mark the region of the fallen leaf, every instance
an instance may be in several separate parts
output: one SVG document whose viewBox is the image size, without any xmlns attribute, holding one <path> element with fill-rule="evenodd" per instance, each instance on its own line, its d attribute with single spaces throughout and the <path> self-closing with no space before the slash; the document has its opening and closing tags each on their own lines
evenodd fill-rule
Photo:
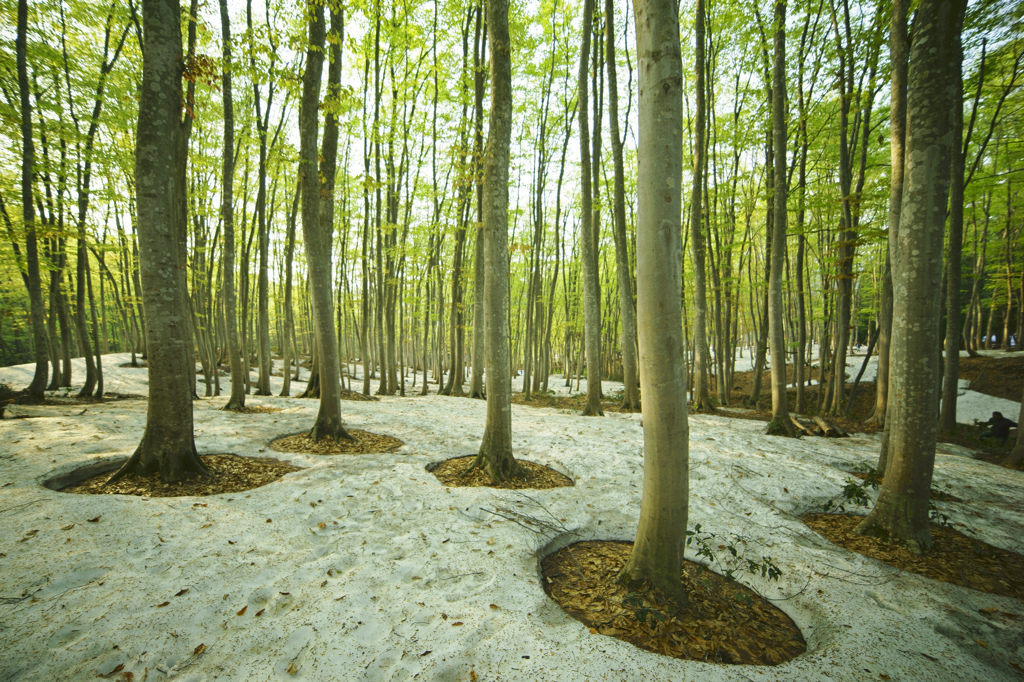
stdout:
<svg viewBox="0 0 1024 682">
<path fill-rule="evenodd" d="M 161 608 L 166 606 L 170 604 L 170 602 L 168 601 L 166 601 L 162 603 L 157 605 L 156 608 Z"/>
<path fill-rule="evenodd" d="M 890 676 L 888 675 L 883 674 L 879 674 L 879 678 L 882 680 L 890 680 Z"/>
<path fill-rule="evenodd" d="M 36 530 L 31 530 L 26 533 L 26 535 L 18 542 L 24 542 L 30 539 L 36 535 L 39 532 L 38 529 L 34 529 Z"/>
<path fill-rule="evenodd" d="M 184 588 L 178 592 L 173 596 L 177 597 L 179 597 L 189 592 L 189 588 Z"/>
<path fill-rule="evenodd" d="M 978 639 L 974 639 L 974 641 L 985 648 L 988 648 L 988 645 L 983 641 Z"/>
<path fill-rule="evenodd" d="M 99 521 L 101 517 L 101 515 L 97 515 L 96 517 L 89 519 L 86 520 L 89 522 L 90 522 L 94 523 Z"/>
<path fill-rule="evenodd" d="M 298 672 L 298 668 L 296 667 L 294 662 L 291 662 L 288 667 L 287 671 L 290 675 L 294 675 Z"/>
<path fill-rule="evenodd" d="M 453 627 L 456 626 L 460 626 L 464 625 L 464 623 L 460 621 L 456 621 L 451 624 Z"/>
<path fill-rule="evenodd" d="M 997 607 L 992 606 L 994 607 L 988 607 L 980 609 L 980 613 L 986 614 L 990 614 L 994 613 L 998 610 Z"/>
<path fill-rule="evenodd" d="M 290 595 L 290 592 L 279 592 L 279 594 L 284 595 Z"/>
<path fill-rule="evenodd" d="M 262 615 L 265 611 L 265 609 L 261 609 L 255 613 L 255 617 L 258 617 Z"/>
<path fill-rule="evenodd" d="M 233 545 L 237 543 L 234 541 L 228 540 L 228 544 L 231 545 Z"/>
<path fill-rule="evenodd" d="M 590 634 L 598 634 L 598 632 L 596 628 L 590 627 L 589 630 Z"/>
<path fill-rule="evenodd" d="M 322 529 L 326 528 L 326 524 L 323 522 L 319 522 L 318 524 L 318 528 Z"/>
<path fill-rule="evenodd" d="M 272 521 L 272 519 L 268 518 L 266 521 L 266 523 L 271 523 Z"/>
<path fill-rule="evenodd" d="M 72 523 L 61 528 L 62 531 L 67 531 L 72 529 L 76 524 Z"/>
<path fill-rule="evenodd" d="M 499 609 L 500 607 L 493 603 L 488 606 L 492 609 Z"/>
<path fill-rule="evenodd" d="M 432 650 L 427 650 L 418 656 L 422 657 L 432 653 Z"/>
<path fill-rule="evenodd" d="M 240 616 L 244 615 L 247 609 L 247 605 L 241 608 L 235 615 Z"/>
<path fill-rule="evenodd" d="M 212 523 L 208 523 L 202 526 L 201 525 L 201 529 L 209 527 L 213 525 Z"/>
<path fill-rule="evenodd" d="M 206 648 L 205 644 L 201 644 L 197 646 L 194 650 L 193 655 L 197 656 L 203 653 L 206 649 Z"/>
</svg>

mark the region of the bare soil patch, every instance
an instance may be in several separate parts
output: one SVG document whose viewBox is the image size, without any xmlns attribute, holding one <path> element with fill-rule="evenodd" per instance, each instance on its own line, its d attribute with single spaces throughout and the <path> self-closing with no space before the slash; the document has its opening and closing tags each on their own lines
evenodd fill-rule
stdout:
<svg viewBox="0 0 1024 682">
<path fill-rule="evenodd" d="M 379 397 L 372 395 L 367 395 L 359 392 L 348 390 L 342 390 L 340 393 L 340 399 L 352 401 L 380 401 Z"/>
<path fill-rule="evenodd" d="M 992 546 L 982 541 L 968 537 L 953 529 L 936 524 L 930 526 L 933 548 L 919 555 L 880 539 L 854 534 L 854 528 L 863 520 L 862 516 L 834 514 L 805 514 L 801 518 L 808 526 L 832 542 L 847 549 L 884 562 L 897 568 L 933 579 L 998 595 L 1024 600 L 1024 556 Z"/>
<path fill-rule="evenodd" d="M 264 414 L 281 412 L 282 408 L 271 407 L 267 406 L 245 406 L 241 408 L 227 409 L 226 407 L 224 411 L 237 413 L 240 414 Z"/>
<path fill-rule="evenodd" d="M 961 357 L 959 361 L 959 378 L 971 381 L 970 389 L 977 392 L 1018 402 L 1021 400 L 1024 383 L 1024 353 L 1013 356 L 1001 357 Z M 1016 420 L 1016 415 L 1005 415 L 1011 419 Z"/>
<path fill-rule="evenodd" d="M 452 487 L 487 487 L 503 489 L 545 489 L 574 486 L 573 480 L 567 476 L 546 466 L 526 460 L 517 459 L 518 464 L 526 471 L 524 476 L 497 483 L 492 482 L 490 477 L 482 468 L 469 469 L 477 455 L 469 455 L 445 460 L 429 469 L 444 485 Z"/>
<path fill-rule="evenodd" d="M 121 368 L 147 368 L 148 364 L 144 361 L 139 360 L 134 366 L 131 362 L 127 362 L 117 365 Z"/>
<path fill-rule="evenodd" d="M 586 395 L 561 396 L 542 393 L 532 393 L 528 401 L 523 392 L 512 392 L 511 402 L 515 404 L 538 408 L 554 408 L 582 412 L 586 405 L 587 399 Z M 618 395 L 607 396 L 601 401 L 602 409 L 606 412 L 633 413 L 639 413 L 639 410 L 623 410 L 621 406 L 622 396 Z"/>
<path fill-rule="evenodd" d="M 588 626 L 591 633 L 616 637 L 647 651 L 683 659 L 730 664 L 774 665 L 788 661 L 805 652 L 806 644 L 801 632 L 786 614 L 752 590 L 692 562 L 685 562 L 680 576 L 690 598 L 689 607 L 677 608 L 649 589 L 633 591 L 615 581 L 632 550 L 632 542 L 588 541 L 573 544 L 545 557 L 541 564 L 544 590 L 571 616 Z"/>
<path fill-rule="evenodd" d="M 930 492 L 930 499 L 941 502 L 962 503 L 962 499 L 952 494 L 942 490 L 937 490 L 933 488 Z M 848 474 L 861 480 L 867 480 L 873 473 L 861 471 L 847 471 Z M 884 481 L 884 476 L 880 477 L 875 476 L 872 480 L 877 484 L 875 487 L 881 486 Z"/>
<path fill-rule="evenodd" d="M 1011 430 L 1010 436 L 1005 444 L 993 439 L 979 439 L 979 435 L 989 427 L 970 424 L 957 424 L 956 431 L 952 433 L 938 433 L 938 441 L 959 445 L 972 451 L 976 459 L 1000 466 L 1003 459 L 1009 455 L 1015 444 L 1018 430 Z M 1011 419 L 1016 419 L 1017 415 L 1006 415 Z"/>
<path fill-rule="evenodd" d="M 65 488 L 60 492 L 78 494 L 117 494 L 154 497 L 204 496 L 245 491 L 263 486 L 281 479 L 286 474 L 303 469 L 288 463 L 270 458 L 243 457 L 231 454 L 203 455 L 202 460 L 211 471 L 213 477 L 196 479 L 175 484 L 167 484 L 160 482 L 158 474 L 147 477 L 131 476 L 109 485 L 105 484 L 113 474 L 107 471 Z"/>
<path fill-rule="evenodd" d="M 269 446 L 276 451 L 324 455 L 356 455 L 394 452 L 403 446 L 404 442 L 391 436 L 373 433 L 359 429 L 346 429 L 354 440 L 339 440 L 323 439 L 319 441 L 315 441 L 309 437 L 307 431 L 278 438 L 270 442 Z"/>
</svg>

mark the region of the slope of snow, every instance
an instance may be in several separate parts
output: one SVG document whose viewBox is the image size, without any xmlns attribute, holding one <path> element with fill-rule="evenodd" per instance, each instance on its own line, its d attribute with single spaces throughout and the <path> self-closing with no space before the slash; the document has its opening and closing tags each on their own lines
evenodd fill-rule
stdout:
<svg viewBox="0 0 1024 682">
<path fill-rule="evenodd" d="M 572 475 L 576 487 L 531 492 L 445 488 L 424 468 L 432 462 L 475 451 L 483 433 L 485 402 L 434 395 L 342 404 L 347 424 L 404 439 L 406 446 L 394 454 L 336 457 L 273 453 L 267 441 L 312 425 L 316 401 L 249 396 L 248 404 L 283 407 L 280 413 L 243 415 L 220 411 L 226 396 L 195 402 L 196 441 L 199 452 L 279 457 L 306 468 L 273 484 L 243 493 L 184 499 L 69 495 L 44 488 L 43 481 L 95 461 L 113 464 L 132 453 L 145 424 L 145 401 L 18 409 L 42 416 L 0 421 L 0 572 L 0 634 L 5 644 L 0 680 L 94 679 L 121 666 L 138 680 L 469 680 L 473 671 L 480 680 L 1019 680 L 1009 662 L 1024 666 L 1024 606 L 1018 601 L 928 580 L 836 547 L 805 527 L 795 516 L 836 494 L 848 479 L 845 471 L 876 462 L 878 437 L 791 440 L 765 437 L 759 422 L 704 416 L 690 417 L 690 522 L 720 535 L 742 535 L 750 557 L 771 556 L 785 574 L 778 583 L 742 578 L 792 616 L 808 639 L 808 653 L 777 668 L 724 666 L 668 659 L 589 631 L 545 597 L 538 572 L 539 556 L 577 539 L 632 539 L 638 518 L 643 464 L 640 414 L 585 418 L 556 411 L 513 406 L 514 452 Z M 966 501 L 943 509 L 961 530 L 1001 547 L 1024 553 L 1024 474 L 954 455 L 937 455 L 935 484 Z M 106 357 L 107 389 L 128 393 L 145 392 L 146 370 L 116 368 L 126 355 Z M 546 522 L 524 527 L 490 513 L 509 510 Z M 0 369 L 0 380 L 22 385 L 31 367 Z M 1014 621 L 980 612 L 989 607 L 1019 616 Z"/>
</svg>

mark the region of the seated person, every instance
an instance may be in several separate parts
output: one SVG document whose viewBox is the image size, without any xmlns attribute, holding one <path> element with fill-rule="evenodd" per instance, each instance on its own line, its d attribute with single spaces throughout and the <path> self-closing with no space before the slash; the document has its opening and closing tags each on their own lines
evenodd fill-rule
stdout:
<svg viewBox="0 0 1024 682">
<path fill-rule="evenodd" d="M 1019 425 L 1009 419 L 1004 417 L 1001 412 L 994 411 L 991 419 L 980 424 L 989 426 L 990 427 L 979 435 L 979 439 L 993 438 L 999 440 L 1004 445 L 1008 437 L 1010 429 Z"/>
</svg>

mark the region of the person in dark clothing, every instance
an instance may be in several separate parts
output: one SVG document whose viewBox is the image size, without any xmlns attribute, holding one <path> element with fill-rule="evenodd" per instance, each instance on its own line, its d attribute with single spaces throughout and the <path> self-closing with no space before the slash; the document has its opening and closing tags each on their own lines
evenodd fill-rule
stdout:
<svg viewBox="0 0 1024 682">
<path fill-rule="evenodd" d="M 1009 419 L 1004 417 L 1001 412 L 995 411 L 991 419 L 980 424 L 990 427 L 979 435 L 979 439 L 991 438 L 996 439 L 1005 444 L 1009 435 L 1010 429 L 1019 425 Z"/>
</svg>

